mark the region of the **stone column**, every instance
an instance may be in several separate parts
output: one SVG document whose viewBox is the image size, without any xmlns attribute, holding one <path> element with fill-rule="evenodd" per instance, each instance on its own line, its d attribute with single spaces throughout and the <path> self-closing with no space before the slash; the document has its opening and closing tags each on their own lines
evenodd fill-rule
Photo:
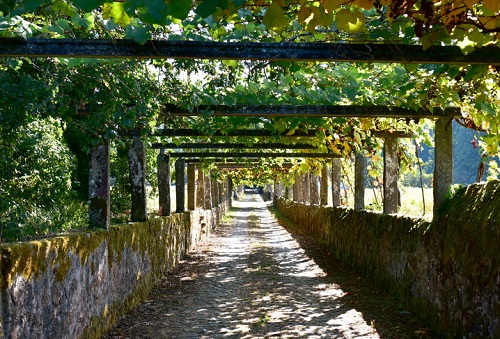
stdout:
<svg viewBox="0 0 500 339">
<path fill-rule="evenodd" d="M 196 208 L 196 172 L 195 165 L 193 164 L 188 164 L 187 168 L 188 182 L 188 210 L 195 210 Z"/>
<path fill-rule="evenodd" d="M 171 183 L 170 162 L 170 156 L 164 153 L 162 148 L 157 158 L 158 180 L 159 202 L 159 212 L 160 216 L 167 216 L 171 215 L 171 204 L 170 187 Z"/>
<path fill-rule="evenodd" d="M 453 149 L 452 126 L 452 121 L 450 118 L 440 117 L 435 124 L 435 163 L 433 183 L 434 207 L 434 215 L 446 200 L 446 196 L 453 182 Z"/>
<path fill-rule="evenodd" d="M 213 208 L 212 191 L 212 181 L 210 177 L 210 175 L 204 175 L 204 189 L 203 208 L 207 210 Z"/>
<path fill-rule="evenodd" d="M 175 163 L 176 177 L 176 213 L 180 213 L 185 211 L 185 160 L 182 158 L 178 158 Z"/>
<path fill-rule="evenodd" d="M 324 163 L 322 168 L 321 177 L 320 198 L 320 205 L 324 206 L 328 205 L 328 164 Z"/>
<path fill-rule="evenodd" d="M 364 157 L 361 153 L 356 153 L 355 162 L 355 184 L 354 207 L 355 210 L 361 210 L 365 208 L 365 202 L 364 204 L 365 194 L 365 162 Z"/>
<path fill-rule="evenodd" d="M 295 182 L 293 185 L 293 201 L 295 202 L 299 202 L 300 200 L 300 186 L 299 182 L 300 182 L 299 176 L 296 175 L 295 178 Z"/>
<path fill-rule="evenodd" d="M 303 199 L 305 204 L 310 204 L 310 179 L 309 170 L 307 173 L 303 174 Z"/>
<path fill-rule="evenodd" d="M 196 207 L 199 208 L 204 208 L 205 204 L 204 205 L 205 191 L 204 193 L 205 186 L 204 182 L 205 178 L 204 173 L 201 167 L 198 167 L 197 183 L 196 202 Z"/>
<path fill-rule="evenodd" d="M 310 204 L 313 205 L 319 205 L 320 201 L 319 188 L 318 176 L 316 174 L 310 173 L 309 173 L 310 193 Z"/>
<path fill-rule="evenodd" d="M 398 209 L 398 174 L 399 164 L 397 154 L 398 142 L 397 138 L 388 138 L 390 137 L 384 139 L 384 166 L 383 181 L 384 203 L 383 210 L 385 214 L 397 213 Z"/>
<path fill-rule="evenodd" d="M 332 198 L 333 206 L 341 206 L 341 159 L 332 159 Z"/>
<path fill-rule="evenodd" d="M 89 173 L 89 228 L 106 229 L 110 226 L 110 147 L 109 140 L 107 139 L 101 144 L 91 148 L 90 154 Z"/>
<path fill-rule="evenodd" d="M 128 150 L 128 161 L 130 178 L 131 192 L 131 220 L 134 222 L 147 220 L 147 205 L 146 182 L 146 164 L 144 146 L 143 142 L 137 139 L 135 139 L 130 146 Z"/>
</svg>

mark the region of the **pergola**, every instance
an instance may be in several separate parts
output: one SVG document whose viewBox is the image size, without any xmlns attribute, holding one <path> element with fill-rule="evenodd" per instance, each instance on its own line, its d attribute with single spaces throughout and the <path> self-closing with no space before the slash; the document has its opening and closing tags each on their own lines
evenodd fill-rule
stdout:
<svg viewBox="0 0 500 339">
<path fill-rule="evenodd" d="M 168 41 L 148 41 L 144 46 L 128 40 L 60 39 L 18 39 L 2 38 L 0 42 L 0 57 L 40 57 L 164 59 L 168 58 L 189 59 L 274 60 L 301 61 L 440 64 L 479 64 L 500 65 L 500 49 L 495 47 L 484 47 L 464 56 L 458 47 L 448 46 L 435 46 L 423 51 L 421 46 L 385 44 L 305 43 L 275 43 Z M 213 112 L 213 116 L 304 117 L 423 118 L 435 120 L 435 149 L 434 202 L 435 210 L 445 199 L 445 195 L 452 183 L 452 139 L 451 120 L 462 115 L 458 108 L 437 109 L 432 112 L 421 110 L 415 111 L 392 107 L 370 106 L 326 106 L 322 105 L 294 106 L 201 106 L 191 112 L 167 104 L 163 109 L 174 116 L 196 116 L 200 110 Z M 170 169 L 169 165 L 170 157 L 176 158 L 177 183 L 184 183 L 185 164 L 188 163 L 188 190 L 194 194 L 194 177 L 196 161 L 205 158 L 311 157 L 332 158 L 334 205 L 338 204 L 337 196 L 340 183 L 337 155 L 329 153 L 319 153 L 308 145 L 299 144 L 289 145 L 282 143 L 257 144 L 249 148 L 242 144 L 232 144 L 226 141 L 220 144 L 155 144 L 154 147 L 161 150 L 158 159 L 158 173 L 160 189 L 160 210 L 162 215 L 170 214 Z M 89 216 L 92 227 L 107 228 L 110 222 L 109 201 L 109 143 L 92 148 L 89 184 L 90 199 Z M 146 216 L 146 203 L 144 146 L 137 136 L 129 149 L 129 163 L 132 187 L 132 220 L 144 220 Z M 377 135 L 384 138 L 384 213 L 393 213 L 397 211 L 397 138 L 409 136 L 398 132 Z M 276 134 L 266 130 L 238 130 L 227 133 L 214 133 L 211 137 L 251 136 L 313 137 L 317 131 L 287 131 Z M 356 181 L 355 208 L 364 209 L 363 170 L 359 154 L 356 158 Z M 158 129 L 152 135 L 177 137 L 184 136 L 204 136 L 200 131 L 187 129 Z M 184 190 L 177 189 L 177 212 L 184 211 Z M 247 149 L 280 149 L 280 152 L 252 152 Z M 194 196 L 188 198 L 188 208 L 195 208 Z M 230 152 L 214 152 L 207 149 L 225 149 L 233 150 Z M 165 150 L 174 148 L 182 151 L 165 154 Z M 132 131 L 125 131 L 122 135 L 138 135 Z M 296 150 L 301 152 L 286 152 L 286 150 Z"/>
</svg>

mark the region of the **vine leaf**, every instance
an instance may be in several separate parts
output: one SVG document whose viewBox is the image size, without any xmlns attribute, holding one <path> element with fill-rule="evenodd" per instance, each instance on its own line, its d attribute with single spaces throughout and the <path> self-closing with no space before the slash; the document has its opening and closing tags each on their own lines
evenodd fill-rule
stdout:
<svg viewBox="0 0 500 339">
<path fill-rule="evenodd" d="M 105 0 L 73 0 L 73 4 L 77 7 L 81 9 L 86 12 L 89 12 L 95 9 L 104 4 Z"/>
<path fill-rule="evenodd" d="M 288 25 L 288 21 L 283 10 L 279 4 L 278 1 L 274 1 L 268 9 L 267 9 L 262 21 L 267 28 L 280 32 Z"/>
<path fill-rule="evenodd" d="M 199 15 L 203 18 L 204 18 L 208 17 L 216 12 L 217 8 L 219 5 L 219 0 L 205 0 L 196 8 L 195 13 Z"/>
<path fill-rule="evenodd" d="M 173 17 L 182 20 L 186 19 L 188 15 L 191 8 L 191 1 L 187 0 L 173 0 L 169 2 L 168 10 L 169 14 Z"/>
<path fill-rule="evenodd" d="M 362 32 L 365 28 L 366 18 L 359 10 L 355 10 L 352 12 L 348 9 L 341 9 L 337 14 L 337 25 L 338 29 L 350 33 L 357 33 Z"/>
<path fill-rule="evenodd" d="M 102 10 L 102 16 L 104 19 L 108 19 L 112 18 L 114 23 L 119 25 L 125 27 L 131 23 L 131 19 L 124 9 L 123 3 L 117 2 L 111 3 L 104 3 Z"/>
</svg>

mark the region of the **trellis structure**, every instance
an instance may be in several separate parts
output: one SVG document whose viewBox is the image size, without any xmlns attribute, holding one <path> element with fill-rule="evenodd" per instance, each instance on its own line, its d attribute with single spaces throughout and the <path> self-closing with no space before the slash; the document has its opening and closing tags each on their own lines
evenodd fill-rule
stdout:
<svg viewBox="0 0 500 339">
<path fill-rule="evenodd" d="M 419 46 L 383 44 L 277 43 L 230 43 L 179 41 L 150 41 L 143 45 L 127 40 L 13 39 L 1 38 L 0 43 L 0 57 L 132 58 L 137 59 L 170 58 L 191 59 L 274 60 L 343 62 L 359 62 L 439 64 L 479 64 L 500 65 L 500 49 L 496 47 L 483 47 L 465 56 L 458 47 L 446 46 L 434 46 L 425 51 Z M 452 181 L 452 153 L 451 120 L 461 114 L 458 108 L 450 108 L 433 112 L 404 110 L 400 108 L 350 106 L 310 106 L 246 107 L 215 107 L 213 115 L 238 116 L 283 116 L 318 117 L 333 116 L 429 118 L 436 119 L 435 130 L 435 147 L 434 200 L 436 209 L 441 204 Z M 90 166 L 89 211 L 90 224 L 94 227 L 107 228 L 110 220 L 109 205 L 109 141 L 92 149 Z M 141 140 L 135 139 L 129 150 L 129 167 L 131 172 L 132 194 L 132 219 L 142 220 L 147 217 L 145 210 L 145 172 L 144 149 Z M 218 132 L 209 136 L 266 136 L 315 137 L 316 131 L 300 131 L 276 133 L 260 130 L 236 130 L 226 134 Z M 384 167 L 393 169 L 385 175 L 393 177 L 397 170 L 394 155 L 396 139 L 403 135 L 384 135 L 387 160 Z M 158 158 L 159 185 L 170 185 L 169 165 L 170 155 L 161 152 Z M 180 173 L 184 171 L 185 162 L 184 158 L 208 156 L 215 157 L 229 157 L 240 156 L 235 153 L 197 153 L 181 152 L 176 163 Z M 201 132 L 193 130 L 174 130 L 165 129 L 156 131 L 156 136 L 203 136 Z M 391 197 L 383 198 L 388 206 L 393 204 L 395 180 L 383 180 L 391 185 L 385 188 Z M 175 115 L 192 115 L 197 113 L 166 106 L 165 109 Z M 160 196 L 160 210 L 163 215 L 171 212 L 165 209 L 167 198 Z M 361 157 L 357 154 L 356 177 L 361 176 Z M 332 159 L 334 177 L 338 175 L 338 159 Z M 364 208 L 362 198 L 356 197 L 355 208 Z M 300 156 L 316 156 L 332 158 L 330 154 L 304 154 Z M 338 205 L 338 187 L 334 187 L 334 205 Z M 194 164 L 188 163 L 188 177 L 192 177 Z M 393 207 L 383 208 L 386 213 L 394 212 Z M 290 156 L 294 153 L 283 153 L 278 156 Z M 363 180 L 356 179 L 359 185 Z M 247 152 L 246 157 L 254 155 Z"/>
</svg>

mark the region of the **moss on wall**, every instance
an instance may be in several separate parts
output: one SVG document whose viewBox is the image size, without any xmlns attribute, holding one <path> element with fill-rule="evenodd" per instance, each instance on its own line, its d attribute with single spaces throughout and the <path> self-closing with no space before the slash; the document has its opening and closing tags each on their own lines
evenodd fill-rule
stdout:
<svg viewBox="0 0 500 339">
<path fill-rule="evenodd" d="M 202 236 L 190 237 L 193 227 L 197 233 L 201 226 L 191 218 L 191 211 L 162 218 L 152 219 L 146 222 L 142 222 L 113 226 L 106 230 L 98 230 L 30 242 L 0 246 L 1 261 L 0 278 L 0 287 L 2 291 L 0 314 L 1 325 L 0 330 L 7 337 L 33 337 L 34 333 L 49 333 L 67 337 L 95 338 L 102 334 L 125 312 L 135 306 L 146 297 L 160 277 L 175 266 L 192 244 Z M 196 211 L 207 220 L 212 220 L 213 211 Z M 69 308 L 78 302 L 79 312 L 68 311 L 63 307 Z M 40 318 L 24 320 L 26 312 Z M 59 298 L 52 299 L 51 292 L 55 288 L 58 292 Z M 43 299 L 24 304 L 20 301 L 34 299 Z M 25 307 L 39 307 L 36 312 Z M 40 324 L 40 328 L 36 328 L 36 324 Z"/>
<path fill-rule="evenodd" d="M 450 199 L 432 223 L 423 219 L 330 207 L 308 206 L 279 198 L 274 201 L 277 209 L 348 265 L 380 286 L 390 291 L 439 333 L 446 337 L 500 337 L 500 220 L 500 182 L 493 181 L 486 184 L 476 184 L 457 191 Z"/>
</svg>

